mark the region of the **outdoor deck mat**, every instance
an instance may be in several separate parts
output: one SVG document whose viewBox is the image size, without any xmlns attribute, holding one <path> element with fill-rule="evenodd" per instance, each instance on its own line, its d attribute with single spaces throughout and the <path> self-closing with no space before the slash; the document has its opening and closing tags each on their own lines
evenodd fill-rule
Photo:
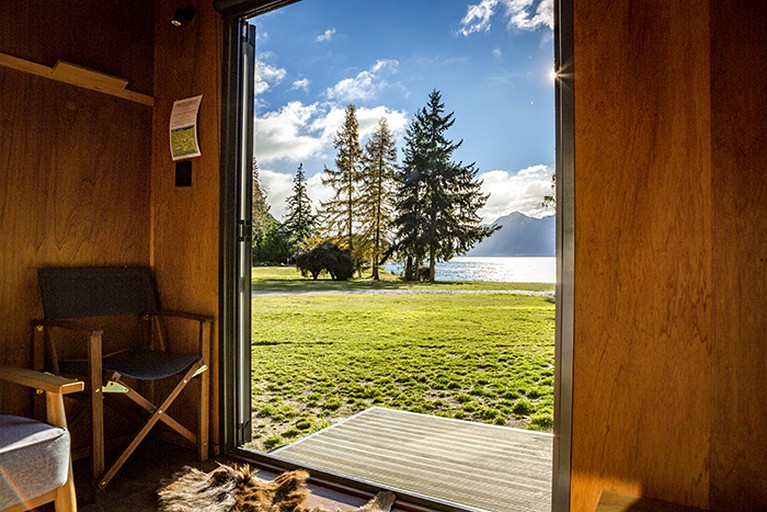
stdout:
<svg viewBox="0 0 767 512">
<path fill-rule="evenodd" d="M 551 505 L 552 459 L 553 437 L 549 434 L 380 408 L 371 408 L 320 432 L 274 451 L 274 455 L 312 467 L 350 476 L 372 483 L 476 509 L 497 512 L 549 512 Z"/>
</svg>

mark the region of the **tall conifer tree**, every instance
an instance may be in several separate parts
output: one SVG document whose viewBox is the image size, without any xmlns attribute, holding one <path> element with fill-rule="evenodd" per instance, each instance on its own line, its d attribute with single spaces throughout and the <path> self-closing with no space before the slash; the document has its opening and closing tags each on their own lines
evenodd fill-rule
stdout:
<svg viewBox="0 0 767 512">
<path fill-rule="evenodd" d="M 352 253 L 354 248 L 355 208 L 357 204 L 357 186 L 361 179 L 361 164 L 362 150 L 360 146 L 358 130 L 359 126 L 354 105 L 346 106 L 344 123 L 334 137 L 334 146 L 337 152 L 335 169 L 325 168 L 322 180 L 324 185 L 329 186 L 334 190 L 332 199 L 321 204 L 321 224 L 327 235 L 337 237 L 342 248 Z"/>
<path fill-rule="evenodd" d="M 452 161 L 452 155 L 462 142 L 455 143 L 445 135 L 454 123 L 454 113 L 446 114 L 440 93 L 435 90 L 429 96 L 428 104 L 417 113 L 407 132 L 404 169 L 400 176 L 400 195 L 396 223 L 398 227 L 398 247 L 405 248 L 405 254 L 414 258 L 417 270 L 422 258 L 429 257 L 429 279 L 433 281 L 435 277 L 435 262 L 449 260 L 455 255 L 465 253 L 475 244 L 491 234 L 497 227 L 483 226 L 477 212 L 486 203 L 488 195 L 481 193 L 481 182 L 476 179 L 477 171 L 473 164 L 465 165 Z"/>
<path fill-rule="evenodd" d="M 363 230 L 363 235 L 371 244 L 370 255 L 373 279 L 378 280 L 379 276 L 378 268 L 384 251 L 387 245 L 386 236 L 390 229 L 391 219 L 393 212 L 393 190 L 395 173 L 397 166 L 397 152 L 393 135 L 389 129 L 386 118 L 381 118 L 375 130 L 366 143 L 363 158 L 363 171 L 361 192 L 359 200 L 360 206 L 361 223 Z"/>
<path fill-rule="evenodd" d="M 252 221 L 254 240 L 256 235 L 261 233 L 278 222 L 269 212 L 270 208 L 266 201 L 266 191 L 261 183 L 259 167 L 255 157 L 252 162 Z"/>
<path fill-rule="evenodd" d="M 299 164 L 293 182 L 292 194 L 287 199 L 287 211 L 284 225 L 290 236 L 300 252 L 302 245 L 313 234 L 315 222 L 315 217 L 312 211 L 311 199 L 308 195 L 305 175 L 303 169 L 303 164 Z"/>
</svg>

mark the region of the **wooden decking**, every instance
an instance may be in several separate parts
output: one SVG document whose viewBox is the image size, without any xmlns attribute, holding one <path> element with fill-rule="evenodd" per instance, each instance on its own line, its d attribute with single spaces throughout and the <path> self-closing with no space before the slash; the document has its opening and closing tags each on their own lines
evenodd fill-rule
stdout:
<svg viewBox="0 0 767 512">
<path fill-rule="evenodd" d="M 380 408 L 371 408 L 342 422 L 273 452 L 277 456 L 311 466 L 328 470 L 394 489 L 399 489 L 472 509 L 496 512 L 546 512 L 550 511 L 552 471 L 552 435 Z"/>
</svg>

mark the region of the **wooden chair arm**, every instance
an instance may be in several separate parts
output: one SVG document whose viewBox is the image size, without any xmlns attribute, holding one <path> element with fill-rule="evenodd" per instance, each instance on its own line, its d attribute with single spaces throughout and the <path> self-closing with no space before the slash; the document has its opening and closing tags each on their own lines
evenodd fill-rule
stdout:
<svg viewBox="0 0 767 512">
<path fill-rule="evenodd" d="M 84 387 L 83 382 L 53 375 L 26 369 L 4 366 L 0 366 L 0 379 L 21 385 L 36 389 L 40 389 L 44 391 L 61 395 L 66 394 L 83 391 Z"/>
<path fill-rule="evenodd" d="M 172 317 L 191 320 L 196 321 L 203 323 L 213 323 L 213 318 L 208 316 L 200 315 L 186 312 L 174 311 L 158 311 L 153 313 L 149 313 L 150 316 L 167 317 Z"/>
<path fill-rule="evenodd" d="M 62 320 L 34 320 L 32 323 L 33 327 L 37 328 L 42 327 L 53 327 L 82 332 L 89 335 L 103 335 L 103 329 L 85 325 L 70 321 Z"/>
</svg>

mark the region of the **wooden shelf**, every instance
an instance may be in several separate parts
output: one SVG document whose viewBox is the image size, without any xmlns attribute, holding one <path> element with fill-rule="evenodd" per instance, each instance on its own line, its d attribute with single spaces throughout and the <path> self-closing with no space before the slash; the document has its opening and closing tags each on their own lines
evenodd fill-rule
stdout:
<svg viewBox="0 0 767 512">
<path fill-rule="evenodd" d="M 8 67 L 20 71 L 107 94 L 150 106 L 154 106 L 154 98 L 150 96 L 126 89 L 128 81 L 126 80 L 60 60 L 51 68 L 47 66 L 22 59 L 6 54 L 0 53 L 0 66 Z"/>
</svg>

